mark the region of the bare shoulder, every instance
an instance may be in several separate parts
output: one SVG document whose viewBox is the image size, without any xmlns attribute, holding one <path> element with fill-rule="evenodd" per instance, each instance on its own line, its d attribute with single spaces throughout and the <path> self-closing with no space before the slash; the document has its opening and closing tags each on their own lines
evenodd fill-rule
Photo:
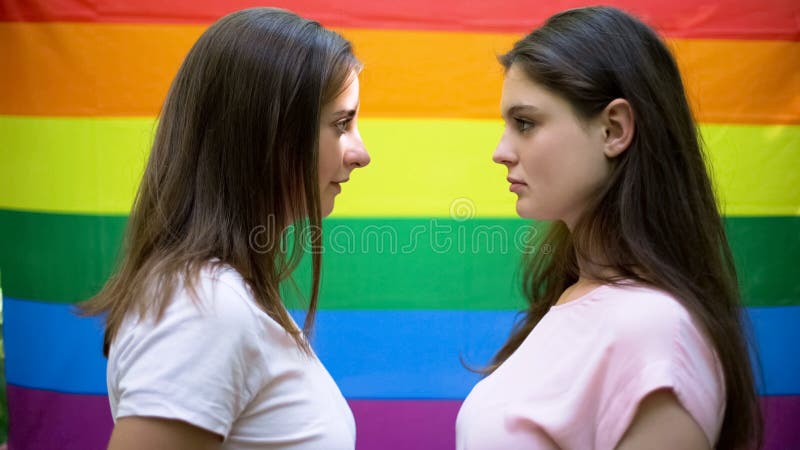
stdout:
<svg viewBox="0 0 800 450">
<path fill-rule="evenodd" d="M 674 394 L 670 389 L 660 389 L 649 394 L 640 403 L 633 421 L 618 444 L 617 449 L 622 450 L 628 450 L 646 448 L 655 450 L 668 449 L 704 450 L 709 449 L 710 445 L 701 427 L 681 405 Z"/>
<path fill-rule="evenodd" d="M 180 450 L 184 449 L 209 450 L 216 450 L 221 448 L 223 437 L 206 430 L 194 426 L 182 421 L 148 417 L 133 416 L 120 418 L 115 425 L 108 447 L 109 450 L 129 450 L 145 448 L 155 450 Z"/>
</svg>

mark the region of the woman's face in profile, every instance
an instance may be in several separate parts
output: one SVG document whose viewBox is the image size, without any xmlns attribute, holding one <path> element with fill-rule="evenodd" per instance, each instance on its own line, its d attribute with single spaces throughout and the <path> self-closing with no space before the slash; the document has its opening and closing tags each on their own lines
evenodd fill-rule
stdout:
<svg viewBox="0 0 800 450">
<path fill-rule="evenodd" d="M 333 209 L 335 196 L 341 191 L 341 184 L 347 181 L 353 169 L 366 166 L 370 159 L 357 128 L 357 122 L 359 103 L 359 82 L 357 74 L 353 72 L 348 85 L 338 97 L 323 107 L 321 112 L 319 136 L 319 184 L 321 212 L 323 217 L 329 215 Z"/>
<path fill-rule="evenodd" d="M 502 92 L 501 109 L 505 125 L 504 133 L 493 155 L 494 162 L 507 166 L 511 191 L 517 194 L 516 210 L 521 217 L 543 220 L 563 220 L 571 227 L 580 215 L 588 200 L 603 184 L 609 173 L 609 164 L 603 152 L 605 132 L 599 121 L 584 121 L 579 119 L 568 102 L 532 80 L 518 66 L 512 65 L 506 73 Z"/>
</svg>

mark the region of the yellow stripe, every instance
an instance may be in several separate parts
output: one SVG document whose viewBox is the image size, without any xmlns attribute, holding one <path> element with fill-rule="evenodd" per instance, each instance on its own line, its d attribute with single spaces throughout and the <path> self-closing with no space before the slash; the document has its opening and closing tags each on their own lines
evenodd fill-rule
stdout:
<svg viewBox="0 0 800 450">
<path fill-rule="evenodd" d="M 38 211 L 94 213 L 99 214 L 128 214 L 149 153 L 149 143 L 155 130 L 153 118 L 129 119 L 110 119 L 32 118 L 0 117 L 0 136 L 5 143 L 0 149 L 0 207 Z"/>
<path fill-rule="evenodd" d="M 0 72 L 0 114 L 19 116 L 152 116 L 157 114 L 172 79 L 190 47 L 206 26 L 130 24 L 40 23 L 0 23 L 0 55 L 9 55 L 14 64 L 6 64 Z M 341 32 L 353 42 L 357 54 L 365 64 L 362 86 L 363 115 L 373 117 L 435 117 L 492 119 L 497 117 L 502 75 L 496 56 L 510 49 L 521 34 L 345 29 Z M 800 124 L 800 43 L 789 41 L 765 41 L 675 39 L 668 41 L 675 50 L 698 121 L 708 123 Z"/>
<path fill-rule="evenodd" d="M 448 217 L 453 207 L 456 214 L 474 214 L 481 217 L 514 215 L 514 195 L 507 192 L 505 168 L 491 162 L 491 154 L 502 131 L 501 122 L 492 120 L 404 119 L 361 119 L 360 129 L 373 159 L 370 166 L 355 173 L 337 200 L 335 216 L 392 216 L 396 217 L 423 216 Z M 128 212 L 143 169 L 154 128 L 152 119 L 109 119 L 25 118 L 0 116 L 0 135 L 7 144 L 0 148 L 0 208 L 40 211 L 100 214 L 124 214 Z M 800 126 L 777 125 L 769 126 L 703 125 L 702 129 L 719 194 L 727 215 L 800 215 Z"/>
<path fill-rule="evenodd" d="M 708 125 L 700 127 L 705 143 L 706 152 L 722 210 L 728 215 L 748 215 L 759 216 L 782 215 L 800 215 L 800 126 L 751 126 Z"/>
</svg>

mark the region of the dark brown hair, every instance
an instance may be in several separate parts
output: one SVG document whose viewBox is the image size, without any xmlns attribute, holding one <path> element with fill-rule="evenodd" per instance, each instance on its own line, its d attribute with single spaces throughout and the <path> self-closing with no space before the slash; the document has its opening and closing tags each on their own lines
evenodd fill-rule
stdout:
<svg viewBox="0 0 800 450">
<path fill-rule="evenodd" d="M 613 99 L 624 98 L 631 104 L 637 122 L 631 146 L 613 161 L 610 178 L 571 231 L 561 222 L 554 222 L 543 241 L 553 253 L 529 252 L 524 262 L 524 290 L 530 306 L 508 340 L 495 356 L 489 372 L 508 358 L 558 299 L 564 290 L 579 279 L 578 260 L 589 262 L 589 278 L 613 285 L 629 279 L 670 292 L 702 325 L 716 351 L 724 373 L 727 404 L 717 447 L 725 449 L 760 447 L 764 428 L 746 338 L 734 263 L 706 167 L 700 141 L 676 63 L 665 45 L 647 25 L 619 10 L 602 6 L 565 11 L 550 18 L 544 25 L 516 43 L 511 51 L 499 58 L 506 70 L 513 66 L 522 70 L 530 79 L 567 100 L 578 116 L 585 121 L 597 116 Z"/>
<path fill-rule="evenodd" d="M 272 8 L 252 8 L 229 14 L 209 27 L 190 50 L 173 81 L 165 101 L 144 175 L 127 226 L 122 256 L 115 273 L 97 295 L 81 305 L 83 314 L 106 314 L 104 349 L 105 355 L 126 315 L 154 313 L 160 318 L 180 282 L 192 292 L 199 272 L 208 265 L 230 266 L 242 276 L 259 306 L 287 331 L 304 351 L 309 349 L 303 334 L 309 334 L 314 322 L 320 278 L 321 233 L 305 231 L 320 229 L 321 217 L 318 178 L 318 139 L 321 108 L 343 91 L 353 72 L 361 69 L 348 42 L 339 35 L 290 12 Z M 312 250 L 312 284 L 304 330 L 298 331 L 281 300 L 278 285 L 289 277 L 309 243 Z M 294 245 L 286 246 L 288 230 L 304 239 L 287 239 Z"/>
</svg>

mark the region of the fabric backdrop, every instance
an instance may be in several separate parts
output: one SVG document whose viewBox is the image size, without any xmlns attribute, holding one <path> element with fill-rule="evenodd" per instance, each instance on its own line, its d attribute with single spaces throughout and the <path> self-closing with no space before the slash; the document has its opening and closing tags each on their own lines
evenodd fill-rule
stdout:
<svg viewBox="0 0 800 450">
<path fill-rule="evenodd" d="M 503 71 L 495 59 L 525 33 L 559 10 L 584 5 L 581 1 L 354 0 L 281 0 L 273 3 L 337 29 L 352 42 L 363 63 L 361 129 L 373 163 L 348 182 L 332 216 L 325 221 L 323 279 L 315 348 L 350 402 L 358 424 L 358 449 L 448 449 L 454 446 L 454 420 L 461 402 L 478 378 L 462 365 L 482 366 L 506 338 L 522 301 L 517 268 L 524 240 L 539 229 L 514 216 L 514 195 L 507 191 L 504 168 L 490 161 L 502 129 L 498 108 Z M 190 46 L 207 26 L 227 12 L 260 4 L 250 0 L 0 0 L 0 243 L 11 449 L 104 449 L 112 427 L 107 398 L 100 321 L 75 317 L 73 305 L 97 292 L 112 269 L 125 223 L 148 153 L 158 112 L 169 84 Z M 800 448 L 800 194 L 800 4 L 795 0 L 620 0 L 611 3 L 637 14 L 663 34 L 677 57 L 704 140 L 722 206 L 761 360 L 760 389 L 767 412 L 767 449 Z M 301 287 L 308 276 L 307 264 L 297 272 Z"/>
</svg>

